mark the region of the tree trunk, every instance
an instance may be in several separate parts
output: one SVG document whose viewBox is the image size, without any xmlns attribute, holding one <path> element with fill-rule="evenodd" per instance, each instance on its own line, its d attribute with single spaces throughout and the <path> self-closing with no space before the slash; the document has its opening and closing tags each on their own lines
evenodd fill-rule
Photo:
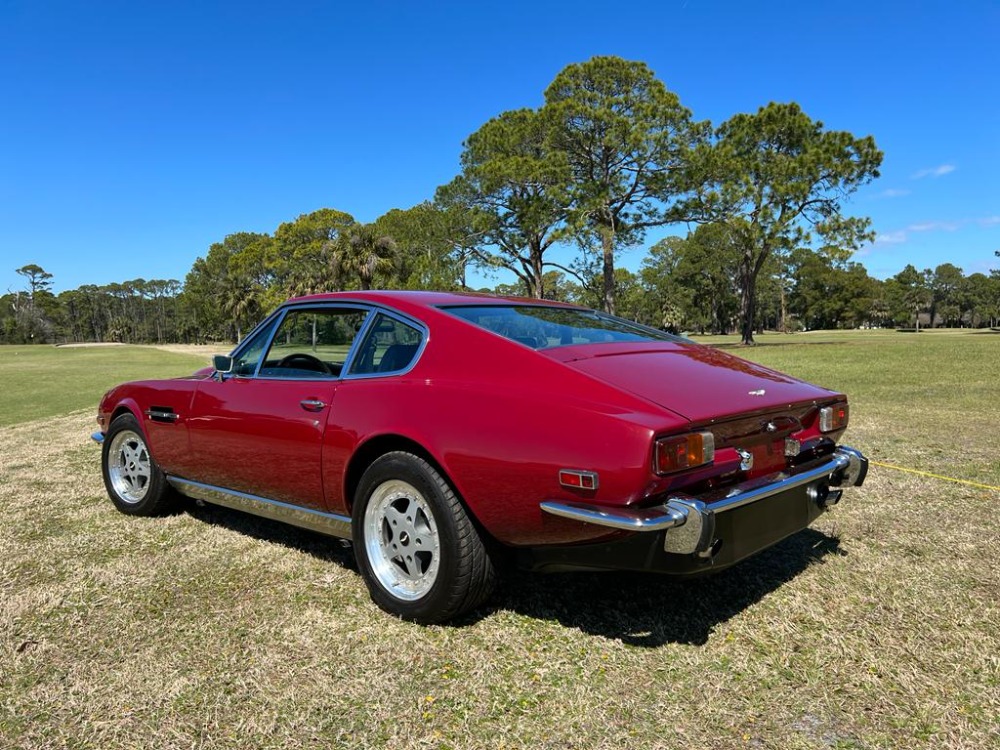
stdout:
<svg viewBox="0 0 1000 750">
<path fill-rule="evenodd" d="M 756 309 L 756 277 L 753 259 L 752 251 L 748 249 L 743 252 L 740 267 L 741 288 L 740 303 L 741 329 L 741 343 L 745 345 L 754 345 L 754 320 Z"/>
<path fill-rule="evenodd" d="M 756 247 L 758 253 L 754 258 L 755 242 L 753 235 L 744 239 L 741 255 L 740 270 L 741 291 L 740 304 L 741 326 L 741 343 L 745 345 L 751 345 L 755 343 L 753 337 L 756 312 L 756 281 L 765 262 L 772 252 L 766 240 Z"/>
<path fill-rule="evenodd" d="M 783 280 L 779 279 L 780 283 L 780 321 L 778 327 L 781 333 L 787 333 L 787 326 L 786 322 L 787 318 L 787 308 L 786 295 Z"/>
<path fill-rule="evenodd" d="M 531 258 L 531 270 L 533 277 L 533 296 L 539 299 L 544 299 L 543 256 L 543 251 L 535 245 L 530 246 Z"/>
<path fill-rule="evenodd" d="M 604 307 L 606 312 L 613 315 L 616 311 L 614 263 L 614 228 L 609 226 L 603 226 L 601 230 L 601 240 L 603 255 L 603 277 Z"/>
</svg>

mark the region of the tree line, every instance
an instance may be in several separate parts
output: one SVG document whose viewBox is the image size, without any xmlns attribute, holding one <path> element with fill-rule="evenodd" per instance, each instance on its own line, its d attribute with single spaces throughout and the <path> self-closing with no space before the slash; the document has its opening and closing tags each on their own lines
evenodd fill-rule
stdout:
<svg viewBox="0 0 1000 750">
<path fill-rule="evenodd" d="M 849 260 L 855 250 L 873 238 L 869 218 L 845 215 L 844 202 L 861 186 L 878 177 L 882 156 L 872 137 L 827 130 L 793 103 L 770 103 L 752 114 L 738 114 L 716 127 L 693 116 L 645 64 L 614 57 L 598 57 L 563 69 L 545 91 L 543 106 L 502 112 L 465 140 L 456 177 L 415 208 L 391 210 L 368 225 L 337 209 L 321 209 L 281 224 L 273 233 L 236 232 L 211 245 L 182 281 L 140 279 L 52 294 L 50 274 L 34 263 L 18 269 L 26 286 L 0 299 L 0 342 L 62 341 L 183 342 L 237 340 L 269 310 L 288 296 L 323 291 L 385 287 L 420 289 L 467 289 L 467 269 L 506 269 L 517 281 L 487 291 L 579 302 L 666 329 L 739 333 L 746 344 L 763 328 L 779 329 L 919 325 L 920 316 L 932 324 L 992 326 L 1000 315 L 999 273 L 965 275 L 951 263 L 921 272 L 910 266 L 886 282 L 870 278 L 862 265 Z M 650 228 L 684 223 L 695 228 L 683 237 L 668 237 L 649 248 L 637 273 L 618 267 L 620 253 L 642 245 Z M 572 261 L 556 263 L 553 248 L 572 248 Z"/>
<path fill-rule="evenodd" d="M 365 225 L 355 225 L 353 255 L 338 261 L 340 268 L 356 266 L 356 278 L 332 285 L 310 269 L 326 269 L 328 259 L 279 271 L 266 258 L 284 258 L 273 236 L 241 233 L 227 237 L 196 262 L 186 280 L 133 280 L 102 286 L 88 285 L 56 295 L 51 292 L 51 275 L 35 264 L 16 269 L 26 280 L 25 289 L 0 297 L 0 343 L 35 343 L 102 341 L 144 343 L 236 341 L 286 295 L 336 288 L 370 288 L 378 286 L 419 289 L 468 289 L 462 280 L 463 265 L 450 256 L 391 239 Z M 954 327 L 1000 326 L 1000 270 L 968 275 L 949 262 L 920 272 L 911 265 L 884 282 L 869 276 L 863 265 L 849 261 L 833 247 L 815 251 L 802 247 L 771 263 L 759 277 L 754 330 L 782 330 L 936 325 Z M 704 225 L 685 237 L 670 236 L 651 246 L 637 272 L 615 268 L 614 288 L 619 314 L 648 325 L 676 331 L 727 333 L 738 331 L 741 295 L 738 250 L 724 226 Z M 599 307 L 604 294 L 602 279 L 595 274 L 582 284 L 576 275 L 552 269 L 541 274 L 545 298 Z M 283 228 L 312 225 L 318 235 L 326 210 L 303 216 Z M 479 290 L 508 296 L 528 293 L 523 282 Z M 415 209 L 435 217 L 435 209 L 426 205 Z M 325 254 L 319 243 L 313 249 L 320 257 Z M 258 269 L 248 277 L 247 266 Z"/>
</svg>

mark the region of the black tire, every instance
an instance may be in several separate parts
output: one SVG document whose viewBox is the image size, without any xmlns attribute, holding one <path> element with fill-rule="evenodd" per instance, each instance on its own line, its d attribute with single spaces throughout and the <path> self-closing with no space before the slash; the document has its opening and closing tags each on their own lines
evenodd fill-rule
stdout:
<svg viewBox="0 0 1000 750">
<path fill-rule="evenodd" d="M 355 494 L 352 523 L 354 548 L 359 569 L 368 587 L 372 600 L 382 609 L 403 619 L 425 624 L 439 623 L 453 619 L 475 608 L 491 594 L 496 582 L 496 570 L 479 533 L 455 492 L 436 469 L 421 457 L 405 452 L 390 452 L 375 460 L 364 473 Z"/>
<path fill-rule="evenodd" d="M 146 439 L 136 419 L 130 414 L 122 414 L 113 420 L 104 438 L 102 450 L 102 474 L 108 494 L 117 509 L 124 514 L 139 516 L 153 516 L 164 515 L 175 511 L 178 505 L 178 497 L 166 480 L 165 476 L 153 458 L 146 444 Z"/>
</svg>

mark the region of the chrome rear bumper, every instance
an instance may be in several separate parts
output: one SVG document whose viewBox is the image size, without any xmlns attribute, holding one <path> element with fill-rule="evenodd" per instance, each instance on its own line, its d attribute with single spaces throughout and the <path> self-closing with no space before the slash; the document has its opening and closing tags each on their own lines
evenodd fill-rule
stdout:
<svg viewBox="0 0 1000 750">
<path fill-rule="evenodd" d="M 736 509 L 800 488 L 823 510 L 839 502 L 841 491 L 830 487 L 859 486 L 865 481 L 869 461 L 858 451 L 842 445 L 822 463 L 797 471 L 778 472 L 694 497 L 677 494 L 669 496 L 663 504 L 644 508 L 610 507 L 575 502 L 545 501 L 541 503 L 541 510 L 556 516 L 624 531 L 649 532 L 665 532 L 664 550 L 680 554 L 703 553 L 710 554 L 714 539 L 715 515 Z"/>
</svg>

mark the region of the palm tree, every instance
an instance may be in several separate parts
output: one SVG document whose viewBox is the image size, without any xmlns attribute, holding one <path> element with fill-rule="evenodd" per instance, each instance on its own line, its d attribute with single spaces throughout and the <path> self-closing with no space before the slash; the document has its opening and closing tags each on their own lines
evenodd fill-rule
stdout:
<svg viewBox="0 0 1000 750">
<path fill-rule="evenodd" d="M 243 330 L 251 328 L 262 313 L 259 297 L 259 291 L 246 281 L 229 275 L 223 282 L 220 289 L 222 310 L 227 315 L 235 329 L 237 344 L 242 341 Z"/>
<path fill-rule="evenodd" d="M 336 241 L 331 254 L 331 264 L 334 276 L 339 280 L 352 276 L 358 279 L 361 290 L 371 290 L 376 275 L 391 276 L 395 268 L 398 255 L 396 242 L 390 237 L 379 232 L 375 224 L 354 224 Z"/>
<path fill-rule="evenodd" d="M 300 296 L 332 291 L 337 289 L 335 277 L 330 271 L 329 266 L 317 265 L 303 262 L 293 267 L 289 274 L 287 291 L 290 296 Z M 324 256 L 323 261 L 330 262 Z"/>
</svg>

